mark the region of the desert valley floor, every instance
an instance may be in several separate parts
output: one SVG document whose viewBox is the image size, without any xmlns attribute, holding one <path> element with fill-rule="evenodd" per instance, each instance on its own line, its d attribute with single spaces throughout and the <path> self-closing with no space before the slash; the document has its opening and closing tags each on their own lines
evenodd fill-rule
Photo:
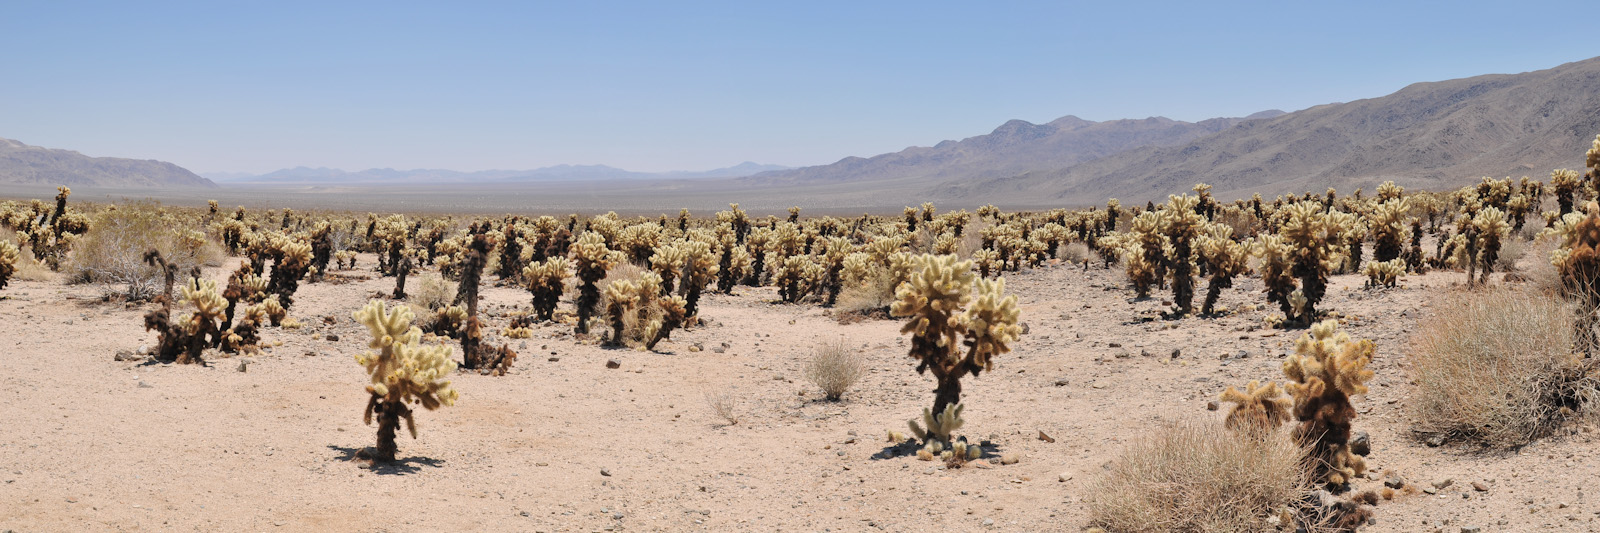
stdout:
<svg viewBox="0 0 1600 533">
<path fill-rule="evenodd" d="M 372 469 L 351 458 L 374 441 L 374 428 L 361 423 L 366 375 L 352 357 L 366 349 L 366 332 L 350 314 L 394 282 L 367 270 L 341 272 L 342 281 L 303 284 L 291 315 L 307 325 L 299 330 L 265 330 L 266 352 L 237 358 L 212 353 L 209 366 L 164 364 L 116 358 L 156 339 L 141 329 L 144 307 L 102 302 L 96 286 L 17 280 L 0 297 L 0 529 L 11 531 L 1080 531 L 1088 527 L 1083 501 L 1093 482 L 1129 441 L 1177 420 L 1220 420 L 1223 412 L 1207 410 L 1223 388 L 1253 380 L 1282 380 L 1280 364 L 1302 331 L 1264 327 L 1260 281 L 1242 280 L 1222 298 L 1232 312 L 1220 318 L 1162 319 L 1162 299 L 1134 300 L 1121 270 L 1049 265 L 1008 275 L 1008 289 L 1018 294 L 1028 332 L 993 372 L 965 381 L 966 436 L 992 441 L 990 459 L 953 470 L 892 452 L 884 437 L 931 404 L 933 380 L 915 373 L 898 320 L 874 319 L 842 324 L 816 305 L 782 305 L 770 286 L 706 296 L 700 326 L 676 332 L 654 352 L 607 349 L 572 337 L 570 324 L 537 326 L 531 339 L 509 341 L 520 355 L 508 376 L 457 375 L 458 405 L 416 415 L 421 438 L 400 437 L 400 464 Z M 1580 425 L 1511 453 L 1484 453 L 1461 445 L 1429 446 L 1408 428 L 1405 410 L 1412 391 L 1405 362 L 1409 332 L 1439 294 L 1460 288 L 1464 273 L 1408 275 L 1399 289 L 1365 290 L 1362 275 L 1336 276 L 1323 307 L 1342 319 L 1349 333 L 1378 343 L 1370 394 L 1357 400 L 1356 430 L 1371 433 L 1370 475 L 1356 489 L 1378 488 L 1389 471 L 1421 490 L 1379 504 L 1371 531 L 1600 531 L 1594 483 L 1600 476 L 1593 425 Z M 804 359 L 819 342 L 840 337 L 863 353 L 869 372 L 840 402 L 828 402 L 803 376 Z M 505 313 L 527 307 L 526 291 L 486 284 L 482 294 L 493 331 L 505 326 Z M 708 407 L 707 392 L 735 397 L 736 424 L 728 425 Z M 237 264 L 234 259 L 205 275 L 220 282 Z"/>
</svg>

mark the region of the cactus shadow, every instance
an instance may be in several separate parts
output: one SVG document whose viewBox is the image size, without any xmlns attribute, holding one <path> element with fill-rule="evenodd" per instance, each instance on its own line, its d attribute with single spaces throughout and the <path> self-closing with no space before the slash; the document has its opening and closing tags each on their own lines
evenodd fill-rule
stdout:
<svg viewBox="0 0 1600 533">
<path fill-rule="evenodd" d="M 917 453 L 922 447 L 913 438 L 897 444 L 892 444 L 869 456 L 869 460 L 886 460 L 901 457 L 915 457 Z M 968 446 L 977 446 L 982 452 L 977 460 L 996 458 L 1001 456 L 999 447 L 992 443 L 976 443 Z"/>
<path fill-rule="evenodd" d="M 445 461 L 441 460 L 416 456 L 401 458 L 389 463 L 374 462 L 366 458 L 364 453 L 371 448 L 352 448 L 333 445 L 326 446 L 337 453 L 337 459 L 348 462 L 366 463 L 368 469 L 379 475 L 406 475 L 419 473 L 423 467 L 441 468 Z"/>
</svg>

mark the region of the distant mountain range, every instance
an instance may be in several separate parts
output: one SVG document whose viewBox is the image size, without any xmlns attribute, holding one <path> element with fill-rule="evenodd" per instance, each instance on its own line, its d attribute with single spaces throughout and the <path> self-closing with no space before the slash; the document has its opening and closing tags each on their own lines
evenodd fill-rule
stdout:
<svg viewBox="0 0 1600 533">
<path fill-rule="evenodd" d="M 956 141 L 943 141 L 931 147 L 911 147 L 898 152 L 865 158 L 847 157 L 833 164 L 761 173 L 747 180 L 759 184 L 837 182 L 842 183 L 913 179 L 935 183 L 946 181 L 962 182 L 1008 177 L 1026 173 L 1060 169 L 1140 147 L 1177 145 L 1228 129 L 1248 120 L 1264 119 L 1284 115 L 1283 111 L 1271 110 L 1240 118 L 1216 118 L 1193 123 L 1159 117 L 1095 122 L 1069 115 L 1044 124 L 1034 124 L 1021 120 L 1009 120 L 990 133 Z"/>
<path fill-rule="evenodd" d="M 7 139 L 0 139 L 0 183 L 13 184 L 117 187 L 131 187 L 216 188 L 215 183 L 174 164 L 160 161 L 104 157 L 90 157 L 74 151 L 38 147 Z"/>
<path fill-rule="evenodd" d="M 206 173 L 214 181 L 226 183 L 275 184 L 364 184 L 387 183 L 414 184 L 443 183 L 468 183 L 479 184 L 542 181 L 637 180 L 720 178 L 738 178 L 763 172 L 784 170 L 790 167 L 745 162 L 735 166 L 705 171 L 680 171 L 651 173 L 630 171 L 604 165 L 560 165 L 529 170 L 492 170 L 469 172 L 435 169 L 396 170 L 387 168 L 347 171 L 338 169 L 298 167 L 257 175 L 234 173 Z"/>
<path fill-rule="evenodd" d="M 1391 180 L 1405 186 L 1439 190 L 1476 182 L 1480 177 L 1528 176 L 1543 179 L 1555 168 L 1582 169 L 1584 154 L 1600 129 L 1600 57 L 1545 70 L 1414 84 L 1387 96 L 1344 103 L 1329 104 L 1256 120 L 1241 120 L 1203 135 L 1168 135 L 1177 142 L 1136 141 L 1106 147 L 1127 149 L 1051 169 L 1031 168 L 1015 172 L 997 162 L 974 168 L 939 160 L 940 146 L 781 172 L 756 175 L 751 181 L 804 175 L 814 180 L 853 180 L 862 175 L 851 169 L 862 161 L 879 162 L 875 176 L 927 176 L 921 185 L 923 197 L 947 201 L 1031 205 L 1103 203 L 1109 197 L 1142 203 L 1189 190 L 1195 183 L 1209 183 L 1222 198 L 1322 191 L 1331 186 L 1345 192 Z M 1042 136 L 1024 133 L 1044 128 L 1020 125 L 968 140 L 982 159 L 1005 161 L 1012 155 L 1062 138 L 1059 130 Z M 989 147 L 996 136 L 1018 140 L 1003 151 Z M 902 171 L 888 162 L 912 160 Z M 1073 140 L 1081 144 L 1095 137 Z"/>
</svg>

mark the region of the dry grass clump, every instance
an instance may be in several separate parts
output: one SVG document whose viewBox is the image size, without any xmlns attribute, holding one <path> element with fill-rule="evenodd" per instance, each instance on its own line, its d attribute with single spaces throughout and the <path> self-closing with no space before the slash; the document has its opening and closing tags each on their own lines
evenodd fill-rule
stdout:
<svg viewBox="0 0 1600 533">
<path fill-rule="evenodd" d="M 731 392 L 724 390 L 706 390 L 703 395 L 706 402 L 711 411 L 727 425 L 737 425 L 739 421 L 739 414 L 737 410 L 735 397 Z"/>
<path fill-rule="evenodd" d="M 1089 248 L 1087 244 L 1080 242 L 1072 242 L 1063 247 L 1061 253 L 1063 261 L 1070 264 L 1079 264 L 1087 262 L 1094 258 L 1094 252 Z"/>
<path fill-rule="evenodd" d="M 446 280 L 438 273 L 424 273 L 409 295 L 408 302 L 420 308 L 430 311 L 448 307 L 455 299 L 457 292 L 456 284 Z"/>
<path fill-rule="evenodd" d="M 9 281 L 49 281 L 55 279 L 55 273 L 50 270 L 47 265 L 35 259 L 31 249 L 25 246 L 26 241 L 19 241 L 18 237 L 14 231 L 8 229 L 0 228 L 0 242 L 10 243 L 19 251 L 13 265 L 14 270 L 9 277 Z"/>
<path fill-rule="evenodd" d="M 864 371 L 860 355 L 841 339 L 819 345 L 814 352 L 806 368 L 806 378 L 823 390 L 827 399 L 831 401 L 837 401 L 860 379 Z"/>
<path fill-rule="evenodd" d="M 886 310 L 895 300 L 895 284 L 899 281 L 885 273 L 875 273 L 858 284 L 848 284 L 843 287 L 834 305 L 834 309 L 840 312 L 867 313 L 877 310 Z"/>
<path fill-rule="evenodd" d="M 146 200 L 119 205 L 117 209 L 104 211 L 97 215 L 91 224 L 94 229 L 75 243 L 68 270 L 73 282 L 105 284 L 107 293 L 114 293 L 131 300 L 143 300 L 155 296 L 162 288 L 162 273 L 155 267 L 144 262 L 143 255 L 146 250 L 157 250 L 169 263 L 185 273 L 202 265 L 220 264 L 224 252 L 203 233 L 163 211 L 158 204 Z"/>
<path fill-rule="evenodd" d="M 1305 453 L 1283 434 L 1269 434 L 1257 439 L 1230 432 L 1213 423 L 1178 423 L 1149 433 L 1128 447 L 1089 491 L 1088 503 L 1092 524 L 1113 532 L 1225 532 L 1278 531 L 1269 521 L 1307 498 L 1313 489 L 1304 462 Z"/>
<path fill-rule="evenodd" d="M 1411 409 L 1419 431 L 1469 439 L 1487 446 L 1501 447 L 1518 446 L 1547 434 L 1574 416 L 1592 416 L 1600 402 L 1600 364 L 1575 352 L 1574 304 L 1523 290 L 1501 289 L 1451 294 L 1434 306 L 1434 316 L 1420 323 L 1409 354 L 1411 376 L 1419 388 Z"/>
</svg>

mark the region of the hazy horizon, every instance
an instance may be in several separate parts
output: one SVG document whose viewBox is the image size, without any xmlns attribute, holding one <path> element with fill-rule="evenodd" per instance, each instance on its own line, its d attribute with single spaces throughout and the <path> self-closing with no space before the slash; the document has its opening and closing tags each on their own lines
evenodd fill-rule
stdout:
<svg viewBox="0 0 1600 533">
<path fill-rule="evenodd" d="M 603 165 L 644 173 L 719 169 L 745 161 L 797 168 L 984 134 L 1011 118 L 1043 123 L 1069 114 L 1096 121 L 1157 116 L 1192 121 L 1384 96 L 1413 82 L 1543 69 L 1594 55 L 1571 47 L 1566 34 L 1547 30 L 1550 15 L 1585 13 L 1584 4 L 1555 2 L 1503 10 L 1492 4 L 1451 5 L 1447 10 L 1366 2 L 1339 6 L 1263 3 L 1244 5 L 987 5 L 815 3 L 791 6 L 755 4 L 383 4 L 155 5 L 69 2 L 13 6 L 0 25 L 0 43 L 13 51 L 0 62 L 15 83 L 0 85 L 1 137 L 93 155 L 169 161 L 203 174 L 266 173 L 285 168 L 519 170 L 565 165 Z"/>
</svg>

